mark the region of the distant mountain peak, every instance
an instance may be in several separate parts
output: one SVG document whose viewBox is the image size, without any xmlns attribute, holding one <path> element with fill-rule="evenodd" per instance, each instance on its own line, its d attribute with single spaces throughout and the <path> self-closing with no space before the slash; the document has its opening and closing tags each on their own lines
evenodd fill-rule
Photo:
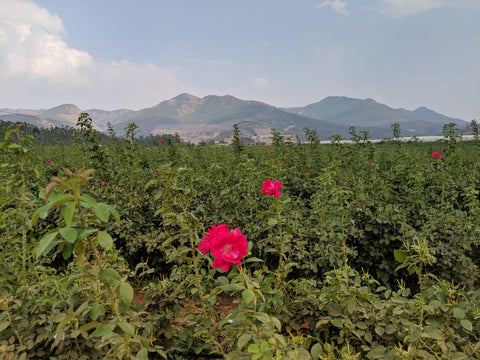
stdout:
<svg viewBox="0 0 480 360">
<path fill-rule="evenodd" d="M 183 93 L 169 100 L 169 103 L 176 102 L 194 101 L 198 101 L 201 100 L 200 98 L 188 93 Z"/>
<path fill-rule="evenodd" d="M 419 111 L 420 109 L 420 111 L 427 110 L 431 111 L 431 110 L 424 106 L 420 106 L 422 107 L 418 107 L 415 111 Z"/>
<path fill-rule="evenodd" d="M 80 110 L 76 105 L 72 104 L 62 104 L 46 110 L 44 111 L 76 111 Z"/>
</svg>

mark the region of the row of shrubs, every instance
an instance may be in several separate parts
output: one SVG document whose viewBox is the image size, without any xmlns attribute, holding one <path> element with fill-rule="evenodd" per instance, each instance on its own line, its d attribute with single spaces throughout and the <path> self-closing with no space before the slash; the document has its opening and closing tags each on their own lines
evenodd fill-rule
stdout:
<svg viewBox="0 0 480 360">
<path fill-rule="evenodd" d="M 38 146 L 17 127 L 7 131 L 1 147 L 1 221 L 0 268 L 2 272 L 0 299 L 0 358 L 161 358 L 182 359 L 191 356 L 215 356 L 233 359 L 347 359 L 480 358 L 478 297 L 479 221 L 479 148 L 476 142 L 463 143 L 450 140 L 434 143 L 370 143 L 366 138 L 350 144 L 321 145 L 316 141 L 252 147 L 196 146 L 166 141 L 153 148 L 141 147 L 132 135 L 127 143 L 110 138 L 104 143 L 87 132 L 75 146 Z M 241 229 L 248 242 L 248 253 L 240 268 L 233 264 L 228 272 L 211 267 L 214 259 L 199 252 L 197 246 L 214 223 Z M 280 198 L 260 192 L 265 179 L 278 180 L 283 185 Z"/>
</svg>

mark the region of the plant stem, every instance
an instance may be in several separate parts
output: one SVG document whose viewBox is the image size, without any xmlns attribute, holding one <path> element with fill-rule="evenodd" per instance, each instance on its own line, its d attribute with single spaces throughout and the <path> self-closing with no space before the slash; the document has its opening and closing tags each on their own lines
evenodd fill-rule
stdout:
<svg viewBox="0 0 480 360">
<path fill-rule="evenodd" d="M 282 270 L 283 270 L 285 264 L 284 257 L 284 240 L 282 224 L 282 219 L 281 215 L 282 209 L 279 198 L 275 198 L 275 204 L 277 212 L 278 220 L 277 224 L 279 237 L 280 241 L 279 258 L 279 262 L 277 274 L 277 287 L 279 286 L 282 279 L 282 277 L 286 276 Z"/>
</svg>

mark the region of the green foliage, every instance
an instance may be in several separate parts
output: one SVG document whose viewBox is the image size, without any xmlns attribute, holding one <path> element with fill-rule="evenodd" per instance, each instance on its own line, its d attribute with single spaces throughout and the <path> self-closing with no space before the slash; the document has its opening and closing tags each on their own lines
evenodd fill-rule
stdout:
<svg viewBox="0 0 480 360">
<path fill-rule="evenodd" d="M 471 121 L 470 126 L 472 130 L 473 131 L 475 144 L 478 146 L 479 142 L 479 126 L 476 120 L 475 119 Z"/>
<path fill-rule="evenodd" d="M 271 137 L 272 143 L 275 147 L 279 148 L 280 147 L 284 144 L 284 139 L 280 132 L 273 128 L 271 130 Z"/>
<path fill-rule="evenodd" d="M 455 149 L 456 145 L 457 139 L 461 137 L 458 134 L 458 129 L 456 128 L 457 124 L 453 123 L 448 123 L 450 124 L 446 124 L 443 126 L 443 130 L 442 132 L 446 142 L 451 153 Z"/>
<path fill-rule="evenodd" d="M 479 193 L 480 159 L 473 143 L 461 142 L 449 126 L 442 142 L 425 144 L 418 142 L 372 144 L 368 132 L 351 130 L 354 144 L 342 144 L 338 135 L 329 145 L 320 145 L 311 131 L 308 145 L 280 140 L 275 146 L 244 146 L 240 152 L 231 147 L 185 145 L 176 136 L 164 135 L 146 147 L 132 126 L 128 141 L 113 135 L 103 140 L 90 126 L 86 113 L 76 146 L 39 146 L 19 128 L 5 129 L 0 154 L 1 217 L 0 268 L 0 358 L 161 358 L 180 359 L 213 355 L 229 359 L 411 359 L 420 358 L 471 359 L 480 358 L 480 324 L 478 278 L 480 247 Z M 228 273 L 210 267 L 213 260 L 196 249 L 211 224 L 226 224 L 231 228 L 239 227 L 249 242 L 249 253 L 241 267 L 232 266 Z M 279 180 L 283 185 L 280 199 L 260 193 L 265 179 Z M 445 156 L 432 158 L 432 151 L 445 151 Z"/>
<path fill-rule="evenodd" d="M 303 129 L 308 142 L 313 146 L 315 147 L 319 145 L 320 143 L 317 133 L 317 131 L 313 129 L 308 129 L 310 128 L 306 127 Z"/>
<path fill-rule="evenodd" d="M 240 136 L 241 134 L 237 124 L 234 124 L 233 127 L 233 132 L 232 143 L 234 150 L 235 153 L 238 154 L 242 152 L 245 149 L 242 141 Z"/>
<path fill-rule="evenodd" d="M 393 136 L 393 141 L 400 143 L 401 134 L 401 130 L 400 125 L 399 123 L 394 123 L 391 125 Z"/>
</svg>

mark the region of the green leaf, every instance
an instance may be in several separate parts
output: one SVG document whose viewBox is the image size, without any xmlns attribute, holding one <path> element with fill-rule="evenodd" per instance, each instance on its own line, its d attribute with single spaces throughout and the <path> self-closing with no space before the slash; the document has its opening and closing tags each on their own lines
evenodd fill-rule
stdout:
<svg viewBox="0 0 480 360">
<path fill-rule="evenodd" d="M 384 332 L 384 328 L 380 326 L 376 326 L 375 329 L 375 333 L 380 336 L 383 336 Z"/>
<path fill-rule="evenodd" d="M 90 310 L 89 315 L 90 319 L 93 321 L 97 320 L 97 319 L 102 312 L 104 312 L 104 307 L 100 304 L 94 304 Z"/>
<path fill-rule="evenodd" d="M 83 240 L 92 234 L 98 231 L 98 229 L 81 229 L 79 234 L 78 235 L 78 241 L 82 241 Z"/>
<path fill-rule="evenodd" d="M 425 326 L 422 332 L 422 334 L 424 337 L 431 338 L 437 340 L 442 340 L 444 339 L 444 335 L 441 330 L 437 327 L 433 326 Z"/>
<path fill-rule="evenodd" d="M 279 332 L 280 330 L 281 332 L 281 324 L 280 320 L 275 317 L 271 316 L 270 318 L 272 322 Z"/>
<path fill-rule="evenodd" d="M 259 320 L 263 323 L 268 323 L 270 322 L 270 318 L 268 314 L 260 312 L 258 312 L 254 314 L 254 317 L 258 320 Z"/>
<path fill-rule="evenodd" d="M 456 352 L 452 355 L 451 360 L 465 360 L 470 358 L 465 353 L 461 352 L 460 352 Z"/>
<path fill-rule="evenodd" d="M 74 244 L 76 242 L 78 235 L 79 232 L 78 229 L 74 228 L 67 227 L 65 228 L 61 228 L 59 231 L 59 232 L 64 239 L 70 243 Z"/>
<path fill-rule="evenodd" d="M 90 205 L 92 207 L 96 207 L 97 205 L 97 201 L 88 195 L 81 195 L 79 198 L 83 201 Z"/>
<path fill-rule="evenodd" d="M 388 324 L 385 328 L 385 333 L 389 335 L 393 334 L 398 331 L 397 327 L 392 324 Z"/>
<path fill-rule="evenodd" d="M 0 333 L 7 328 L 8 328 L 8 327 L 10 324 L 10 322 L 8 321 L 4 321 L 0 323 Z"/>
<path fill-rule="evenodd" d="M 121 321 L 118 325 L 119 325 L 120 329 L 126 334 L 133 337 L 134 335 L 135 337 L 135 325 L 131 323 L 125 321 Z"/>
<path fill-rule="evenodd" d="M 69 227 L 71 226 L 72 221 L 75 208 L 75 202 L 71 202 L 65 207 L 63 216 L 64 216 L 66 226 Z"/>
<path fill-rule="evenodd" d="M 457 307 L 453 309 L 453 315 L 459 320 L 461 320 L 465 318 L 465 310 Z"/>
<path fill-rule="evenodd" d="M 74 244 L 73 244 L 69 242 L 65 242 L 62 249 L 62 256 L 66 261 L 72 255 L 74 247 Z"/>
<path fill-rule="evenodd" d="M 282 346 L 286 347 L 287 345 L 287 343 L 283 335 L 276 333 L 274 333 L 273 336 L 274 339 L 279 342 Z"/>
<path fill-rule="evenodd" d="M 330 321 L 332 325 L 333 325 L 338 328 L 343 328 L 344 322 L 345 321 L 341 318 L 336 318 Z"/>
<path fill-rule="evenodd" d="M 144 191 L 148 190 L 151 186 L 156 185 L 157 181 L 157 179 L 153 179 L 149 181 L 145 184 L 144 189 Z"/>
<path fill-rule="evenodd" d="M 319 343 L 317 343 L 313 345 L 310 351 L 311 355 L 313 359 L 319 359 L 323 352 L 323 349 L 321 344 Z"/>
<path fill-rule="evenodd" d="M 253 353 L 257 353 L 261 350 L 260 349 L 257 344 L 250 344 L 248 347 L 248 352 Z"/>
<path fill-rule="evenodd" d="M 462 319 L 460 323 L 463 328 L 468 331 L 472 331 L 473 327 L 471 322 L 469 320 L 465 319 L 463 321 Z"/>
<path fill-rule="evenodd" d="M 93 333 L 89 335 L 88 339 L 95 337 L 101 337 L 113 332 L 114 329 L 116 325 L 114 324 L 103 324 L 100 328 L 96 329 Z"/>
<path fill-rule="evenodd" d="M 39 243 L 38 247 L 36 251 L 36 258 L 38 258 L 43 255 L 49 252 L 54 245 L 55 245 L 53 242 L 58 234 L 58 231 L 54 231 L 56 232 L 50 233 L 48 234 L 41 239 Z"/>
<path fill-rule="evenodd" d="M 385 359 L 386 357 L 386 348 L 383 346 L 377 346 L 367 353 L 366 356 L 369 359 Z"/>
<path fill-rule="evenodd" d="M 243 302 L 246 306 L 253 302 L 255 299 L 255 295 L 252 289 L 244 289 L 242 293 L 242 298 Z"/>
<path fill-rule="evenodd" d="M 34 212 L 30 221 L 30 227 L 31 229 L 36 222 L 37 222 L 40 217 L 39 213 L 39 209 L 36 209 Z"/>
<path fill-rule="evenodd" d="M 98 231 L 97 235 L 97 239 L 100 246 L 106 250 L 110 250 L 113 246 L 113 239 L 107 232 L 103 231 Z"/>
<path fill-rule="evenodd" d="M 372 343 L 372 334 L 370 332 L 366 332 L 364 336 L 365 340 L 370 343 Z"/>
<path fill-rule="evenodd" d="M 141 348 L 137 354 L 134 359 L 137 360 L 148 360 L 148 350 L 145 348 Z M 165 357 L 166 359 L 166 356 Z"/>
<path fill-rule="evenodd" d="M 110 214 L 110 210 L 109 210 L 108 206 L 102 203 L 98 203 L 96 207 L 95 205 L 94 211 L 95 215 L 103 222 L 108 222 Z"/>
<path fill-rule="evenodd" d="M 95 328 L 97 328 L 100 324 L 98 322 L 94 321 L 87 323 L 79 327 L 78 331 L 83 332 L 87 332 L 92 329 Z"/>
<path fill-rule="evenodd" d="M 118 212 L 113 206 L 105 204 L 108 208 L 111 214 L 116 220 L 118 223 L 120 220 L 120 214 Z"/>
<path fill-rule="evenodd" d="M 408 252 L 405 250 L 401 250 L 395 249 L 394 252 L 394 258 L 400 263 L 404 263 L 405 261 L 408 257 Z"/>
<path fill-rule="evenodd" d="M 273 226 L 277 224 L 278 224 L 278 219 L 276 218 L 270 218 L 267 220 L 268 224 L 268 225 Z"/>
<path fill-rule="evenodd" d="M 328 303 L 325 308 L 330 316 L 332 316 L 337 317 L 342 315 L 343 313 L 342 307 L 338 304 L 334 303 Z"/>
<path fill-rule="evenodd" d="M 40 218 L 45 219 L 48 215 L 48 213 L 53 204 L 51 203 L 50 203 L 43 206 L 38 209 L 38 214 Z"/>
<path fill-rule="evenodd" d="M 356 329 L 352 329 L 351 332 L 361 340 L 364 335 L 365 335 L 365 331 L 364 330 Z"/>
<path fill-rule="evenodd" d="M 56 194 L 51 196 L 50 197 L 49 204 L 52 208 L 54 206 L 58 207 L 62 204 L 69 201 L 75 200 L 74 196 L 70 194 Z"/>
<path fill-rule="evenodd" d="M 251 334 L 243 334 L 238 338 L 237 345 L 239 349 L 241 349 L 252 339 L 253 335 Z"/>
<path fill-rule="evenodd" d="M 226 293 L 232 291 L 242 290 L 245 289 L 245 286 L 241 284 L 235 283 L 233 284 L 228 284 L 221 286 L 222 291 Z"/>
<path fill-rule="evenodd" d="M 108 268 L 101 270 L 99 275 L 99 279 L 106 284 L 110 285 L 115 282 L 117 282 L 121 280 L 121 278 L 117 271 L 111 268 Z"/>
<path fill-rule="evenodd" d="M 134 293 L 133 289 L 129 283 L 122 282 L 118 289 L 118 295 L 120 298 L 123 304 L 128 307 L 131 303 L 133 299 Z"/>
</svg>

